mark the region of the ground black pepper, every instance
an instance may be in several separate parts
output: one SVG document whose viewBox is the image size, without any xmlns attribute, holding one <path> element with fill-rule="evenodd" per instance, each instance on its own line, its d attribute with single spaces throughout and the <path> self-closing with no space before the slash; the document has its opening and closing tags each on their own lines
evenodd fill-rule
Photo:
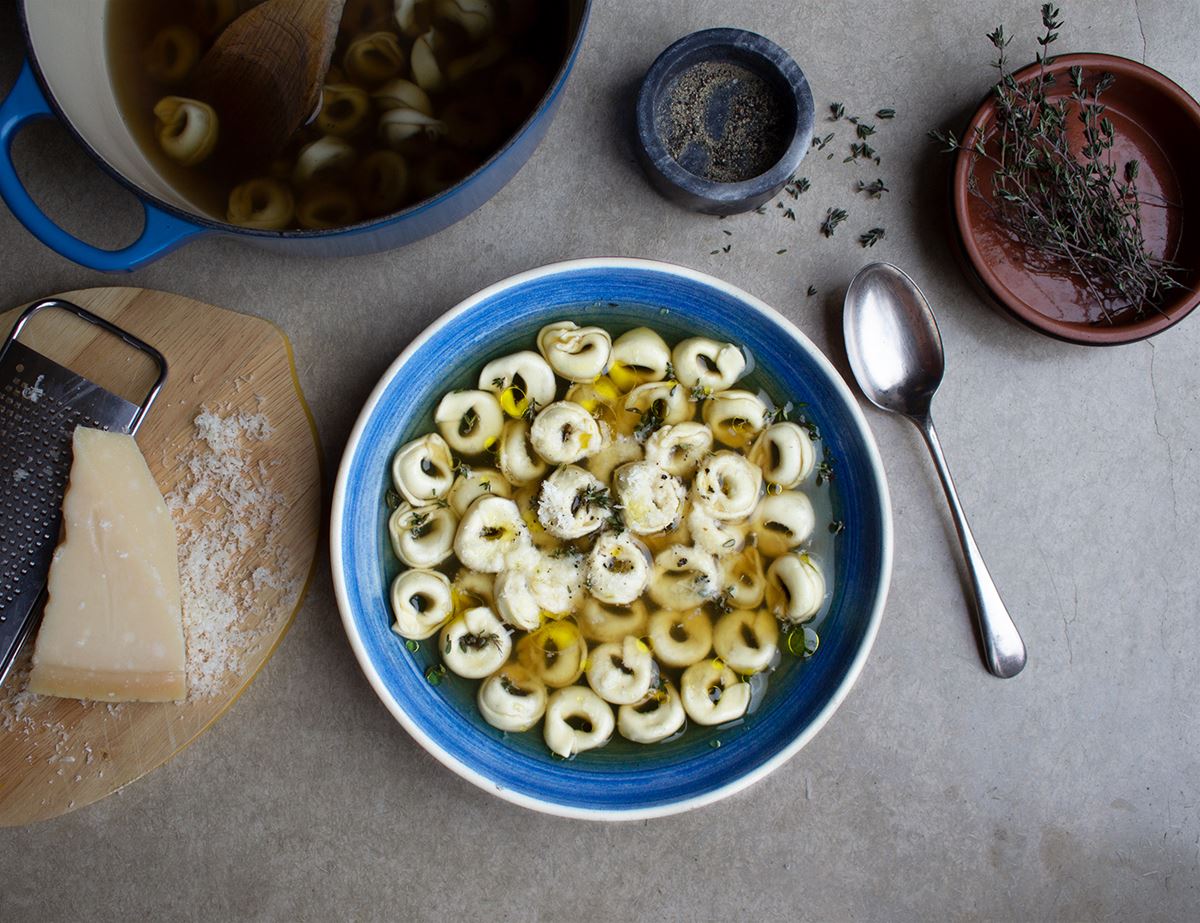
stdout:
<svg viewBox="0 0 1200 923">
<path fill-rule="evenodd" d="M 666 138 L 668 152 L 681 166 L 696 175 L 715 182 L 741 182 L 762 174 L 781 158 L 787 147 L 787 113 L 778 95 L 766 80 L 744 67 L 729 62 L 707 61 L 691 66 L 680 75 L 667 95 L 670 100 Z"/>
</svg>

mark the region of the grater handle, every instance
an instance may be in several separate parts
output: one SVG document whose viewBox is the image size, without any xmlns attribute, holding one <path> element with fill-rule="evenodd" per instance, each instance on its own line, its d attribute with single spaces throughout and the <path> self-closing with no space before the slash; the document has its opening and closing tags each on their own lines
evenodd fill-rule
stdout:
<svg viewBox="0 0 1200 923">
<path fill-rule="evenodd" d="M 156 380 L 139 406 L 138 413 L 128 430 L 131 435 L 136 433 L 147 412 L 164 385 L 167 377 L 167 364 L 164 356 L 157 349 L 105 319 L 76 304 L 60 299 L 46 299 L 30 306 L 18 318 L 0 352 L 0 363 L 2 363 L 10 343 L 17 341 L 21 331 L 35 314 L 47 309 L 58 309 L 63 310 L 119 339 L 128 346 L 150 357 L 160 371 Z"/>
</svg>

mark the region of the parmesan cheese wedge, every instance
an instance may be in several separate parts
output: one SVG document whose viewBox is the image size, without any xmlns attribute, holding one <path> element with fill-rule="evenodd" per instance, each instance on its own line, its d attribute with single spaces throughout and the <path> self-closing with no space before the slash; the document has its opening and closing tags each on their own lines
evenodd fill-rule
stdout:
<svg viewBox="0 0 1200 923">
<path fill-rule="evenodd" d="M 28 689 L 34 693 L 100 701 L 173 701 L 186 697 L 185 652 L 175 531 L 161 493 L 132 436 L 80 427 L 73 434 L 73 463 L 63 505 L 63 533 L 49 572 L 48 599 L 36 643 Z"/>
</svg>

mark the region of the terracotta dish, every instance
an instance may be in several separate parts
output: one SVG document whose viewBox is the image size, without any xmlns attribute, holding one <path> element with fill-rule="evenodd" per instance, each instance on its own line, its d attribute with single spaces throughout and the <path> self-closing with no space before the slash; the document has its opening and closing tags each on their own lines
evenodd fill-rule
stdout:
<svg viewBox="0 0 1200 923">
<path fill-rule="evenodd" d="M 959 254 L 968 273 L 988 297 L 1008 314 L 1036 330 L 1065 341 L 1087 345 L 1112 345 L 1133 342 L 1159 333 L 1181 320 L 1200 303 L 1200 179 L 1194 168 L 1196 151 L 1200 150 L 1200 104 L 1176 84 L 1147 66 L 1121 57 L 1101 54 L 1073 54 L 1056 57 L 1048 69 L 1060 77 L 1049 91 L 1051 97 L 1070 95 L 1069 68 L 1082 66 L 1085 80 L 1092 83 L 1107 71 L 1116 77 L 1116 83 L 1100 98 L 1115 128 L 1114 156 L 1119 164 L 1132 159 L 1140 160 L 1138 184 L 1143 200 L 1142 215 L 1146 243 L 1153 254 L 1185 266 L 1181 288 L 1172 291 L 1160 310 L 1147 310 L 1138 315 L 1125 304 L 1107 305 L 1109 320 L 1084 283 L 1055 266 L 1038 265 L 1037 258 L 990 217 L 988 202 L 968 191 L 972 155 L 960 151 L 952 178 L 952 209 Z M 970 122 L 962 137 L 970 138 L 996 116 L 990 93 Z M 990 195 L 990 168 L 982 162 L 976 166 L 979 191 Z M 1034 64 L 1014 75 L 1022 82 L 1037 72 Z"/>
</svg>

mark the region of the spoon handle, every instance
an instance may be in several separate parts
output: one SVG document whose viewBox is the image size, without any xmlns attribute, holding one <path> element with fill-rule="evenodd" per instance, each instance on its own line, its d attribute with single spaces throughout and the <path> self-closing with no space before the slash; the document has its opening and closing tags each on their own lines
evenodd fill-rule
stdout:
<svg viewBox="0 0 1200 923">
<path fill-rule="evenodd" d="M 975 597 L 975 614 L 989 671 L 998 677 L 1009 678 L 1020 672 L 1026 664 L 1026 650 L 1021 637 L 992 579 L 973 536 L 960 502 L 931 417 L 913 418 L 925 439 L 938 471 L 953 517 L 970 575 Z"/>
</svg>

